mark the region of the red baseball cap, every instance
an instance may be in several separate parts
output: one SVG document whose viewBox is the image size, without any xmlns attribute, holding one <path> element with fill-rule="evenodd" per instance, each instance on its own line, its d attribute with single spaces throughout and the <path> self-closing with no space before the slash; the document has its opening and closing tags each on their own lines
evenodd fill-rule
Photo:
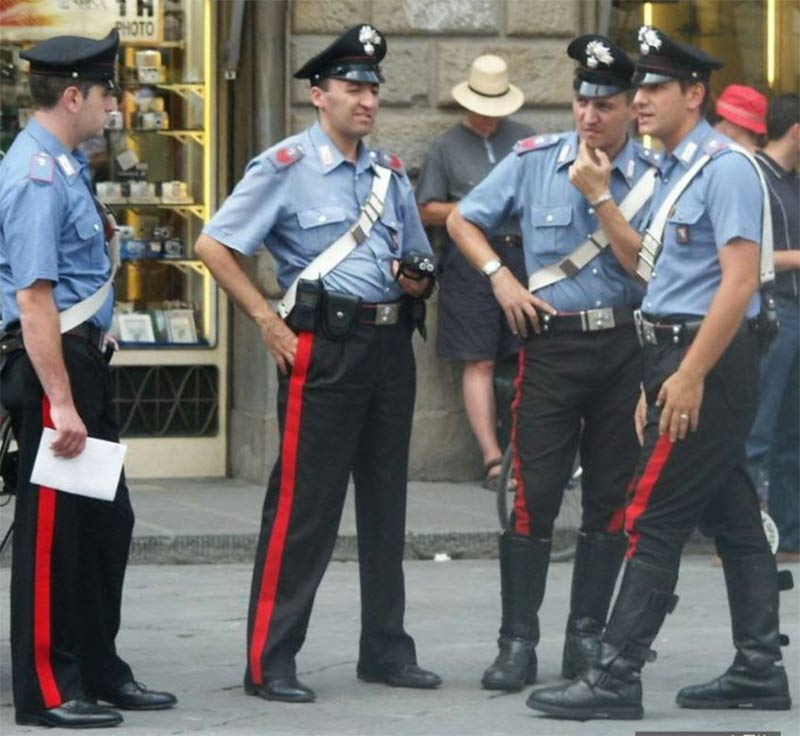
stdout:
<svg viewBox="0 0 800 736">
<path fill-rule="evenodd" d="M 725 88 L 716 103 L 716 110 L 717 114 L 733 123 L 758 134 L 766 134 L 766 118 L 768 102 L 765 96 L 751 87 L 735 84 L 731 84 Z"/>
</svg>

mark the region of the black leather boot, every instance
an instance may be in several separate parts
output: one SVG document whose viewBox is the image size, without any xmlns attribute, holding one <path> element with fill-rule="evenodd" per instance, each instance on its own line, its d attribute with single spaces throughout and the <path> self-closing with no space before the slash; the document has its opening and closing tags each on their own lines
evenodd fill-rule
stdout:
<svg viewBox="0 0 800 736">
<path fill-rule="evenodd" d="M 645 661 L 654 661 L 656 654 L 649 649 L 667 614 L 673 610 L 678 598 L 672 592 L 678 579 L 676 573 L 634 560 L 628 563 L 611 618 L 602 639 L 599 660 L 575 681 L 559 686 L 540 689 L 533 692 L 526 703 L 532 709 L 561 718 L 583 721 L 593 719 L 642 719 L 643 713 L 640 673 Z"/>
<path fill-rule="evenodd" d="M 627 541 L 624 535 L 597 532 L 578 535 L 572 580 L 570 612 L 567 624 L 562 662 L 562 676 L 567 679 L 573 679 L 586 670 L 589 665 L 598 662 L 600 650 L 600 642 L 616 580 L 626 551 Z"/>
<path fill-rule="evenodd" d="M 500 536 L 500 553 L 502 621 L 498 643 L 499 652 L 493 663 L 484 673 L 481 682 L 484 689 L 512 691 L 536 680 L 537 662 L 535 648 L 539 640 L 538 611 L 543 599 L 552 542 L 506 532 Z"/>
<path fill-rule="evenodd" d="M 722 559 L 732 622 L 733 642 L 737 651 L 733 663 L 725 673 L 708 683 L 686 687 L 679 691 L 676 700 L 678 705 L 685 708 L 710 709 L 746 708 L 768 710 L 785 710 L 791 707 L 787 677 L 781 659 L 778 609 L 779 605 L 779 588 L 778 575 L 773 554 L 765 553 L 742 558 Z M 793 585 L 791 578 L 783 576 L 787 583 L 786 590 Z"/>
</svg>

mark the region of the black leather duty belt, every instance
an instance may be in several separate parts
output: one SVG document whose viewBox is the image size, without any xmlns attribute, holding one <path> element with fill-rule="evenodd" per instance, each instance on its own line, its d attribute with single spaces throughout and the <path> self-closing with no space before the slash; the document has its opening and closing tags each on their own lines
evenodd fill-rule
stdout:
<svg viewBox="0 0 800 736">
<path fill-rule="evenodd" d="M 24 349 L 24 343 L 22 333 L 18 322 L 8 326 L 0 339 L 0 356 L 6 356 L 15 351 Z M 106 331 L 88 323 L 82 323 L 63 334 L 79 337 L 86 340 L 102 351 L 105 343 Z"/>
<path fill-rule="evenodd" d="M 553 315 L 537 310 L 540 322 L 542 333 L 577 332 L 594 332 L 634 324 L 633 310 L 629 307 L 613 307 L 593 309 L 570 313 L 562 313 Z"/>
<path fill-rule="evenodd" d="M 492 236 L 489 241 L 491 245 L 506 245 L 514 247 L 521 247 L 523 243 L 521 235 L 509 234 L 507 235 L 500 235 Z"/>
<path fill-rule="evenodd" d="M 689 345 L 698 333 L 703 321 L 701 318 L 654 321 L 637 310 L 634 314 L 637 333 L 641 345 L 665 345 L 669 344 L 679 346 Z M 758 318 L 751 318 L 744 321 L 738 332 L 760 332 Z"/>
<path fill-rule="evenodd" d="M 399 320 L 407 300 L 403 299 L 398 301 L 385 303 L 361 303 L 359 311 L 359 322 L 362 324 L 378 326 L 388 326 L 396 324 Z"/>
</svg>

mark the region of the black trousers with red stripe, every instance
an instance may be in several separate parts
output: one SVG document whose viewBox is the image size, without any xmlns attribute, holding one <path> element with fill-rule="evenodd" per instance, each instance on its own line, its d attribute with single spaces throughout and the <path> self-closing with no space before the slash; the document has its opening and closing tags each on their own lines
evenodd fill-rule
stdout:
<svg viewBox="0 0 800 736">
<path fill-rule="evenodd" d="M 622 532 L 626 491 L 634 470 L 639 449 L 633 419 L 641 378 L 641 352 L 633 327 L 624 326 L 604 331 L 533 336 L 526 344 L 521 354 L 513 416 L 512 440 L 515 444 L 517 488 L 512 523 L 516 533 L 549 540 L 573 466 L 576 451 L 580 449 L 582 469 L 582 532 Z"/>
<path fill-rule="evenodd" d="M 655 402 L 662 383 L 677 370 L 688 348 L 669 345 L 645 346 L 645 387 L 648 403 L 645 439 L 632 488 L 633 492 L 626 512 L 626 526 L 630 540 L 628 555 L 662 568 L 678 571 L 681 552 L 692 531 L 697 527 L 706 534 L 714 537 L 719 555 L 727 558 L 770 552 L 761 521 L 757 495 L 746 466 L 745 444 L 757 407 L 759 353 L 757 336 L 743 328 L 705 379 L 698 429 L 673 444 L 667 436 L 657 434 L 660 411 Z"/>
<path fill-rule="evenodd" d="M 133 526 L 133 515 L 124 476 L 120 482 L 114 502 L 105 502 L 44 488 L 29 482 L 43 426 L 51 426 L 48 404 L 27 353 L 22 351 L 12 354 L 3 369 L 0 387 L 19 447 L 19 483 L 15 505 L 11 590 L 11 642 L 14 701 L 17 714 L 31 714 L 85 694 L 132 680 L 131 668 L 116 654 L 115 639 L 119 629 L 123 582 Z M 99 350 L 80 337 L 64 336 L 63 341 L 64 356 L 76 406 L 90 436 L 118 442 L 118 432 L 112 412 L 112 388 L 110 372 Z"/>
<path fill-rule="evenodd" d="M 361 593 L 360 665 L 369 669 L 416 662 L 414 642 L 403 629 L 405 599 L 402 563 L 404 549 L 408 455 L 415 389 L 415 369 L 410 326 L 402 322 L 392 326 L 361 325 L 346 341 L 333 341 L 321 333 L 301 332 L 291 376 L 279 378 L 278 411 L 281 434 L 281 451 L 267 487 L 253 577 L 248 620 L 248 665 L 246 681 L 258 685 L 266 680 L 295 674 L 295 656 L 304 642 L 315 594 L 332 554 L 350 475 L 354 477 Z"/>
</svg>

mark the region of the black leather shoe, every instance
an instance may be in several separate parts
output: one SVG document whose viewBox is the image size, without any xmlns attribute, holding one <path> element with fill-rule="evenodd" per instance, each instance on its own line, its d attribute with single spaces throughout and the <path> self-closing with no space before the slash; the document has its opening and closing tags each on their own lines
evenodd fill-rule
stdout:
<svg viewBox="0 0 800 736">
<path fill-rule="evenodd" d="M 415 664 L 406 664 L 378 669 L 370 669 L 359 666 L 357 670 L 357 677 L 366 682 L 387 684 L 393 687 L 400 687 L 422 689 L 436 689 L 442 684 L 442 678 L 430 671 L 421 668 Z"/>
<path fill-rule="evenodd" d="M 129 681 L 113 689 L 95 694 L 96 698 L 109 703 L 122 710 L 161 710 L 173 707 L 177 702 L 177 698 L 171 693 L 148 690 L 143 684 L 133 681 Z"/>
<path fill-rule="evenodd" d="M 40 725 L 61 728 L 100 728 L 117 726 L 123 722 L 122 716 L 117 712 L 109 708 L 99 706 L 87 698 L 81 697 L 77 699 L 65 702 L 53 708 L 30 714 L 16 714 L 16 721 L 17 725 Z"/>
<path fill-rule="evenodd" d="M 534 643 L 523 639 L 507 637 L 499 637 L 498 642 L 499 653 L 490 667 L 484 672 L 481 682 L 483 689 L 506 691 L 518 691 L 526 685 L 535 682 L 537 675 L 537 657 Z"/>
<path fill-rule="evenodd" d="M 708 683 L 684 687 L 677 695 L 676 702 L 681 708 L 698 709 L 726 709 L 743 708 L 759 710 L 788 710 L 791 706 L 787 677 L 783 666 L 772 665 L 762 672 L 748 672 L 744 667 L 734 664 L 726 673 Z"/>
<path fill-rule="evenodd" d="M 246 694 L 260 697 L 266 700 L 290 703 L 301 703 L 312 702 L 316 700 L 316 694 L 312 689 L 302 683 L 294 676 L 275 678 L 268 680 L 262 685 L 254 685 L 246 682 L 244 686 Z"/>
</svg>

